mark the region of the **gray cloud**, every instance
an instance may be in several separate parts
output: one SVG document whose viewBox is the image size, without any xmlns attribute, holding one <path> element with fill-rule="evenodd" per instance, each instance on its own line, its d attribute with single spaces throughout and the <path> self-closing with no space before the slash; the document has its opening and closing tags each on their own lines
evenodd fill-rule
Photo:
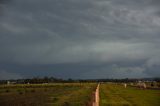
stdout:
<svg viewBox="0 0 160 106">
<path fill-rule="evenodd" d="M 22 76 L 16 73 L 14 73 L 8 72 L 4 70 L 0 70 L 0 80 L 13 79 L 17 79 L 24 78 Z"/>
<path fill-rule="evenodd" d="M 53 0 L 11 0 L 6 3 L 1 3 L 0 7 L 3 8 L 2 15 L 0 15 L 0 64 L 6 64 L 5 67 L 1 67 L 2 70 L 7 69 L 6 65 L 16 64 L 12 66 L 14 72 L 22 73 L 29 73 L 25 76 L 34 76 L 35 74 L 42 75 L 47 75 L 51 73 L 56 76 L 65 77 L 84 78 L 95 78 L 108 77 L 111 75 L 116 78 L 127 77 L 148 77 L 160 76 L 159 70 L 155 68 L 160 66 L 159 62 L 160 56 L 160 36 L 159 38 L 160 30 L 160 14 L 159 1 L 157 0 L 105 0 Z M 34 68 L 36 64 L 45 71 L 44 72 Z M 64 67 L 68 65 L 65 69 L 58 67 Z M 111 67 L 115 65 L 118 67 Z M 50 64 L 49 68 L 46 67 Z M 77 67 L 74 67 L 75 63 Z M 20 66 L 25 65 L 25 67 Z M 20 67 L 20 69 L 15 68 Z"/>
</svg>

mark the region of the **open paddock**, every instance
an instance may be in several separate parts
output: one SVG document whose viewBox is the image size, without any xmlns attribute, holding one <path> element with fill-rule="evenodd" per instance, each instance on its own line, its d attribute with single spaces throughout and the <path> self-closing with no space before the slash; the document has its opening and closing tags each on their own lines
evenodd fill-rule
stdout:
<svg viewBox="0 0 160 106">
<path fill-rule="evenodd" d="M 93 83 L 56 83 L 54 84 L 30 84 L 8 85 L 1 85 L 0 88 L 0 106 L 82 106 L 91 105 L 91 102 L 93 98 L 93 92 L 95 91 L 96 87 L 97 84 Z"/>
<path fill-rule="evenodd" d="M 100 85 L 100 106 L 160 106 L 160 90 L 143 89 L 138 89 L 140 88 L 128 86 L 125 88 L 123 84 L 108 83 L 104 83 Z"/>
</svg>

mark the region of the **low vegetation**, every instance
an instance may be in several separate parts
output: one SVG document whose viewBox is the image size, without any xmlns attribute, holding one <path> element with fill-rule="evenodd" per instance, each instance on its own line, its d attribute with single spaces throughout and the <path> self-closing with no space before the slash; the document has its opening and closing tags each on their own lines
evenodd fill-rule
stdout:
<svg viewBox="0 0 160 106">
<path fill-rule="evenodd" d="M 146 89 L 140 89 L 136 87 L 127 86 L 129 87 L 125 88 L 122 84 L 110 83 L 105 83 L 100 85 L 100 106 L 160 106 L 160 90 Z"/>
<path fill-rule="evenodd" d="M 81 83 L 79 82 L 74 83 L 72 80 L 72 83 L 50 83 L 28 84 L 1 84 L 0 87 L 0 106 L 92 106 L 92 102 L 95 100 L 94 95 L 97 85 L 97 83 L 90 83 L 85 82 Z M 146 86 L 146 88 L 140 88 L 137 84 L 139 83 L 137 82 L 124 82 L 126 83 L 118 82 L 105 82 L 100 84 L 100 90 L 99 88 L 100 98 L 100 106 L 160 106 L 160 86 L 159 88 L 160 83 L 155 81 L 153 82 L 145 82 Z M 125 85 L 127 84 L 127 85 L 126 89 Z"/>
<path fill-rule="evenodd" d="M 58 83 L 56 84 L 29 84 L 9 85 L 1 85 L 0 88 L 0 106 L 82 106 L 91 105 L 92 96 L 95 89 L 96 88 L 96 84 L 94 83 Z"/>
</svg>

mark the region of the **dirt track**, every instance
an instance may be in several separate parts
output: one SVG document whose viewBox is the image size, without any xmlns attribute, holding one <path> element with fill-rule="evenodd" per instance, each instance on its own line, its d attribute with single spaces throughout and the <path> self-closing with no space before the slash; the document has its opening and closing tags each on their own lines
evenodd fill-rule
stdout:
<svg viewBox="0 0 160 106">
<path fill-rule="evenodd" d="M 99 106 L 99 83 L 98 85 L 95 92 L 95 101 L 93 102 L 93 106 Z"/>
</svg>

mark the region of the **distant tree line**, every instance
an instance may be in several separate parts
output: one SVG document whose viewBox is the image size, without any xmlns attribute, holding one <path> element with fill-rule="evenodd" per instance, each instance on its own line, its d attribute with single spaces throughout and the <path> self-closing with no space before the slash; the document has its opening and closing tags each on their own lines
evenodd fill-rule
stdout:
<svg viewBox="0 0 160 106">
<path fill-rule="evenodd" d="M 153 81 L 160 82 L 160 78 L 147 78 L 135 79 L 137 78 L 133 79 L 126 78 L 124 79 L 75 79 L 77 80 L 73 79 L 69 78 L 70 79 L 63 79 L 51 77 L 36 77 L 32 78 L 24 79 L 10 80 L 0 80 L 0 84 L 7 84 L 8 81 L 9 81 L 15 84 L 33 84 L 48 83 L 61 83 L 59 82 L 64 83 L 70 83 L 83 82 L 83 83 L 87 82 L 85 83 L 90 82 L 114 82 L 118 83 L 125 82 L 125 83 L 130 82 L 136 82 L 140 80 L 143 81 Z"/>
</svg>

